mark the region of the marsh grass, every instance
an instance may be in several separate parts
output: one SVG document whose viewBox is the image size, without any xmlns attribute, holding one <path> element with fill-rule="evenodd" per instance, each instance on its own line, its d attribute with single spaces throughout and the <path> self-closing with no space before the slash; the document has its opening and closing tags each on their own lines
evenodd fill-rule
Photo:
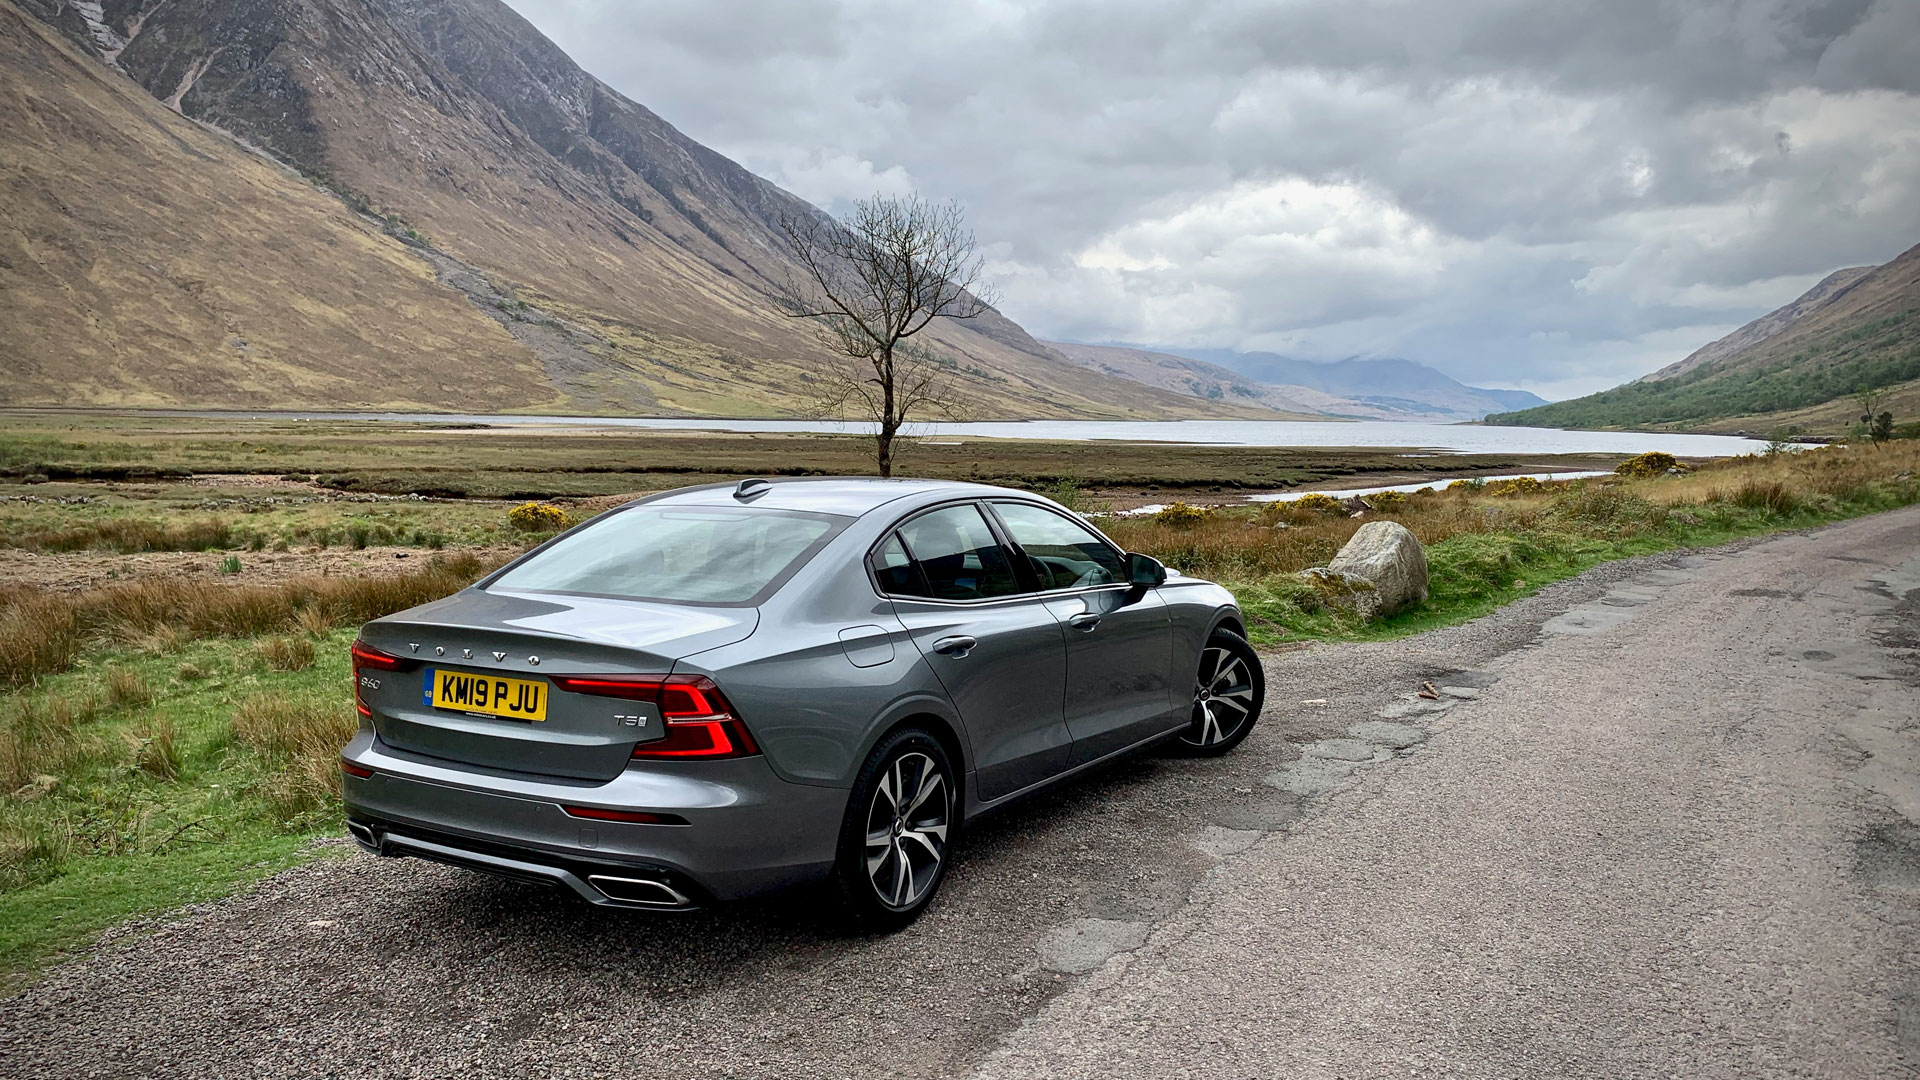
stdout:
<svg viewBox="0 0 1920 1080">
<path fill-rule="evenodd" d="M 251 696 L 242 701 L 232 717 L 232 734 L 237 741 L 272 761 L 276 766 L 263 781 L 262 792 L 278 813 L 288 821 L 326 812 L 339 793 L 340 750 L 352 736 L 358 722 L 349 703 L 337 695 L 297 695 L 270 693 Z"/>
<path fill-rule="evenodd" d="M 135 766 L 145 774 L 159 780 L 175 780 L 181 775 L 183 762 L 183 751 L 178 730 L 171 718 L 164 715 L 154 715 L 135 728 L 127 729 Z"/>
<path fill-rule="evenodd" d="M 1193 514 L 1104 519 L 1103 526 L 1122 547 L 1154 555 L 1173 568 L 1224 582 L 1240 596 L 1257 642 L 1304 636 L 1398 633 L 1477 613 L 1604 560 L 1669 548 L 1713 543 L 1781 527 L 1807 525 L 1920 501 L 1920 442 L 1906 441 L 1721 460 L 1679 476 L 1656 471 L 1641 479 L 1620 476 L 1560 483 L 1456 485 L 1443 490 L 1414 493 L 1356 519 L 1330 498 Z M 1298 571 L 1328 562 L 1363 523 L 1384 518 L 1406 525 L 1427 549 L 1432 596 L 1423 608 L 1372 626 L 1355 623 L 1325 609 L 1318 595 L 1292 578 Z"/>
<path fill-rule="evenodd" d="M 279 671 L 296 671 L 310 667 L 316 657 L 312 638 L 303 637 L 274 637 L 260 641 L 256 647 L 256 652 L 269 669 Z"/>
<path fill-rule="evenodd" d="M 51 695 L 43 697 L 21 697 L 7 703 L 11 708 L 0 721 L 0 792 L 12 793 L 34 785 L 38 777 L 48 776 L 56 779 L 74 774 L 79 766 L 101 756 L 97 741 L 87 729 L 100 717 L 100 703 L 92 696 Z"/>
<path fill-rule="evenodd" d="M 157 695 L 142 675 L 136 671 L 120 666 L 110 666 L 105 674 L 104 683 L 107 705 L 116 708 L 142 707 L 152 703 Z"/>
<path fill-rule="evenodd" d="M 416 572 L 374 577 L 307 577 L 276 585 L 230 585 L 212 581 L 177 578 L 150 578 L 68 594 L 21 588 L 0 593 L 0 686 L 21 686 L 40 676 L 68 669 L 86 641 L 138 641 L 149 635 L 173 634 L 182 640 L 212 637 L 246 637 L 299 631 L 323 624 L 357 623 L 450 594 L 475 580 L 487 567 L 470 553 L 438 556 Z"/>
</svg>

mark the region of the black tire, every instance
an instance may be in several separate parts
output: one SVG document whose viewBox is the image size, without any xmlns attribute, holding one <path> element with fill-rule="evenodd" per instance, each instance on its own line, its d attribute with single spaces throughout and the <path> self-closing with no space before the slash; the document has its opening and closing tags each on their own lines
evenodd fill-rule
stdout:
<svg viewBox="0 0 1920 1080">
<path fill-rule="evenodd" d="M 1257 654 L 1243 636 L 1223 628 L 1214 630 L 1202 651 L 1192 687 L 1193 709 L 1191 725 L 1167 744 L 1173 753 L 1188 756 L 1220 756 L 1242 743 L 1257 722 L 1264 703 L 1264 673 Z"/>
<path fill-rule="evenodd" d="M 907 726 L 882 738 L 856 777 L 840 836 L 834 878 L 849 923 L 858 932 L 883 932 L 899 929 L 913 922 L 931 902 L 943 880 L 959 808 L 955 768 L 944 746 L 926 730 Z"/>
</svg>

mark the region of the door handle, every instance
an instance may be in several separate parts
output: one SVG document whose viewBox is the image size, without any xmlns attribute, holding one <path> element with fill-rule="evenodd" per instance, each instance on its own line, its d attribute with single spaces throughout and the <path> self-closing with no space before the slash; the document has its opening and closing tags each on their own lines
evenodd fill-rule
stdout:
<svg viewBox="0 0 1920 1080">
<path fill-rule="evenodd" d="M 966 656 L 978 643 L 973 636 L 957 635 L 938 639 L 933 643 L 932 648 L 936 652 L 952 656 L 957 658 Z"/>
<path fill-rule="evenodd" d="M 1102 619 L 1102 614 L 1090 612 L 1084 612 L 1071 616 L 1068 620 L 1069 625 L 1076 629 L 1083 631 L 1090 631 L 1096 628 Z"/>
</svg>

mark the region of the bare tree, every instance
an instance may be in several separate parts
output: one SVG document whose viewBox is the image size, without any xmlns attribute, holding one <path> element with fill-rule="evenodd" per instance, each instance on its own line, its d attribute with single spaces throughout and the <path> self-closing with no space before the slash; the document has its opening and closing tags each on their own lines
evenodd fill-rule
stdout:
<svg viewBox="0 0 1920 1080">
<path fill-rule="evenodd" d="M 880 476 L 892 476 L 896 437 L 908 421 L 934 412 L 953 417 L 962 404 L 954 391 L 958 365 L 909 340 L 938 318 L 971 319 L 991 310 L 992 298 L 982 282 L 982 261 L 958 203 L 931 204 L 917 196 L 877 196 L 857 202 L 844 222 L 819 215 L 786 218 L 781 222 L 789 253 L 801 271 L 791 283 L 790 317 L 814 320 L 818 336 L 832 355 L 821 367 L 816 404 L 822 413 L 845 416 L 849 411 L 875 425 L 875 453 Z"/>
</svg>

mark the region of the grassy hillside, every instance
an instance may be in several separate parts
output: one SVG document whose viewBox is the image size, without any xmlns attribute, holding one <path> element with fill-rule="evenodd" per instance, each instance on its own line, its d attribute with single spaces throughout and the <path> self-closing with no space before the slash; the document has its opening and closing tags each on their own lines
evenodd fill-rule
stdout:
<svg viewBox="0 0 1920 1080">
<path fill-rule="evenodd" d="M 778 221 L 819 211 L 699 144 L 589 75 L 498 0 L 420 4 L 389 0 L 198 0 L 194 3 L 73 5 L 46 0 L 0 0 L 0 159 L 10 163 L 0 215 L 0 334 L 10 353 L 0 404 L 392 408 L 762 416 L 794 415 L 820 350 L 806 325 L 785 317 L 775 299 L 794 269 L 780 250 Z M 959 399 L 978 417 L 1156 418 L 1272 415 L 1250 403 L 1209 403 L 1119 378 L 1090 375 L 994 312 L 968 323 L 935 325 L 923 339 L 955 370 Z"/>
<path fill-rule="evenodd" d="M 1852 395 L 1864 388 L 1888 389 L 1885 405 L 1901 420 L 1911 420 L 1920 398 L 1920 246 L 1883 266 L 1829 277 L 1808 294 L 1653 376 L 1587 397 L 1487 417 L 1487 423 L 1586 428 L 1687 429 L 1760 432 L 1795 424 L 1809 434 L 1840 435 L 1858 414 Z"/>
</svg>

